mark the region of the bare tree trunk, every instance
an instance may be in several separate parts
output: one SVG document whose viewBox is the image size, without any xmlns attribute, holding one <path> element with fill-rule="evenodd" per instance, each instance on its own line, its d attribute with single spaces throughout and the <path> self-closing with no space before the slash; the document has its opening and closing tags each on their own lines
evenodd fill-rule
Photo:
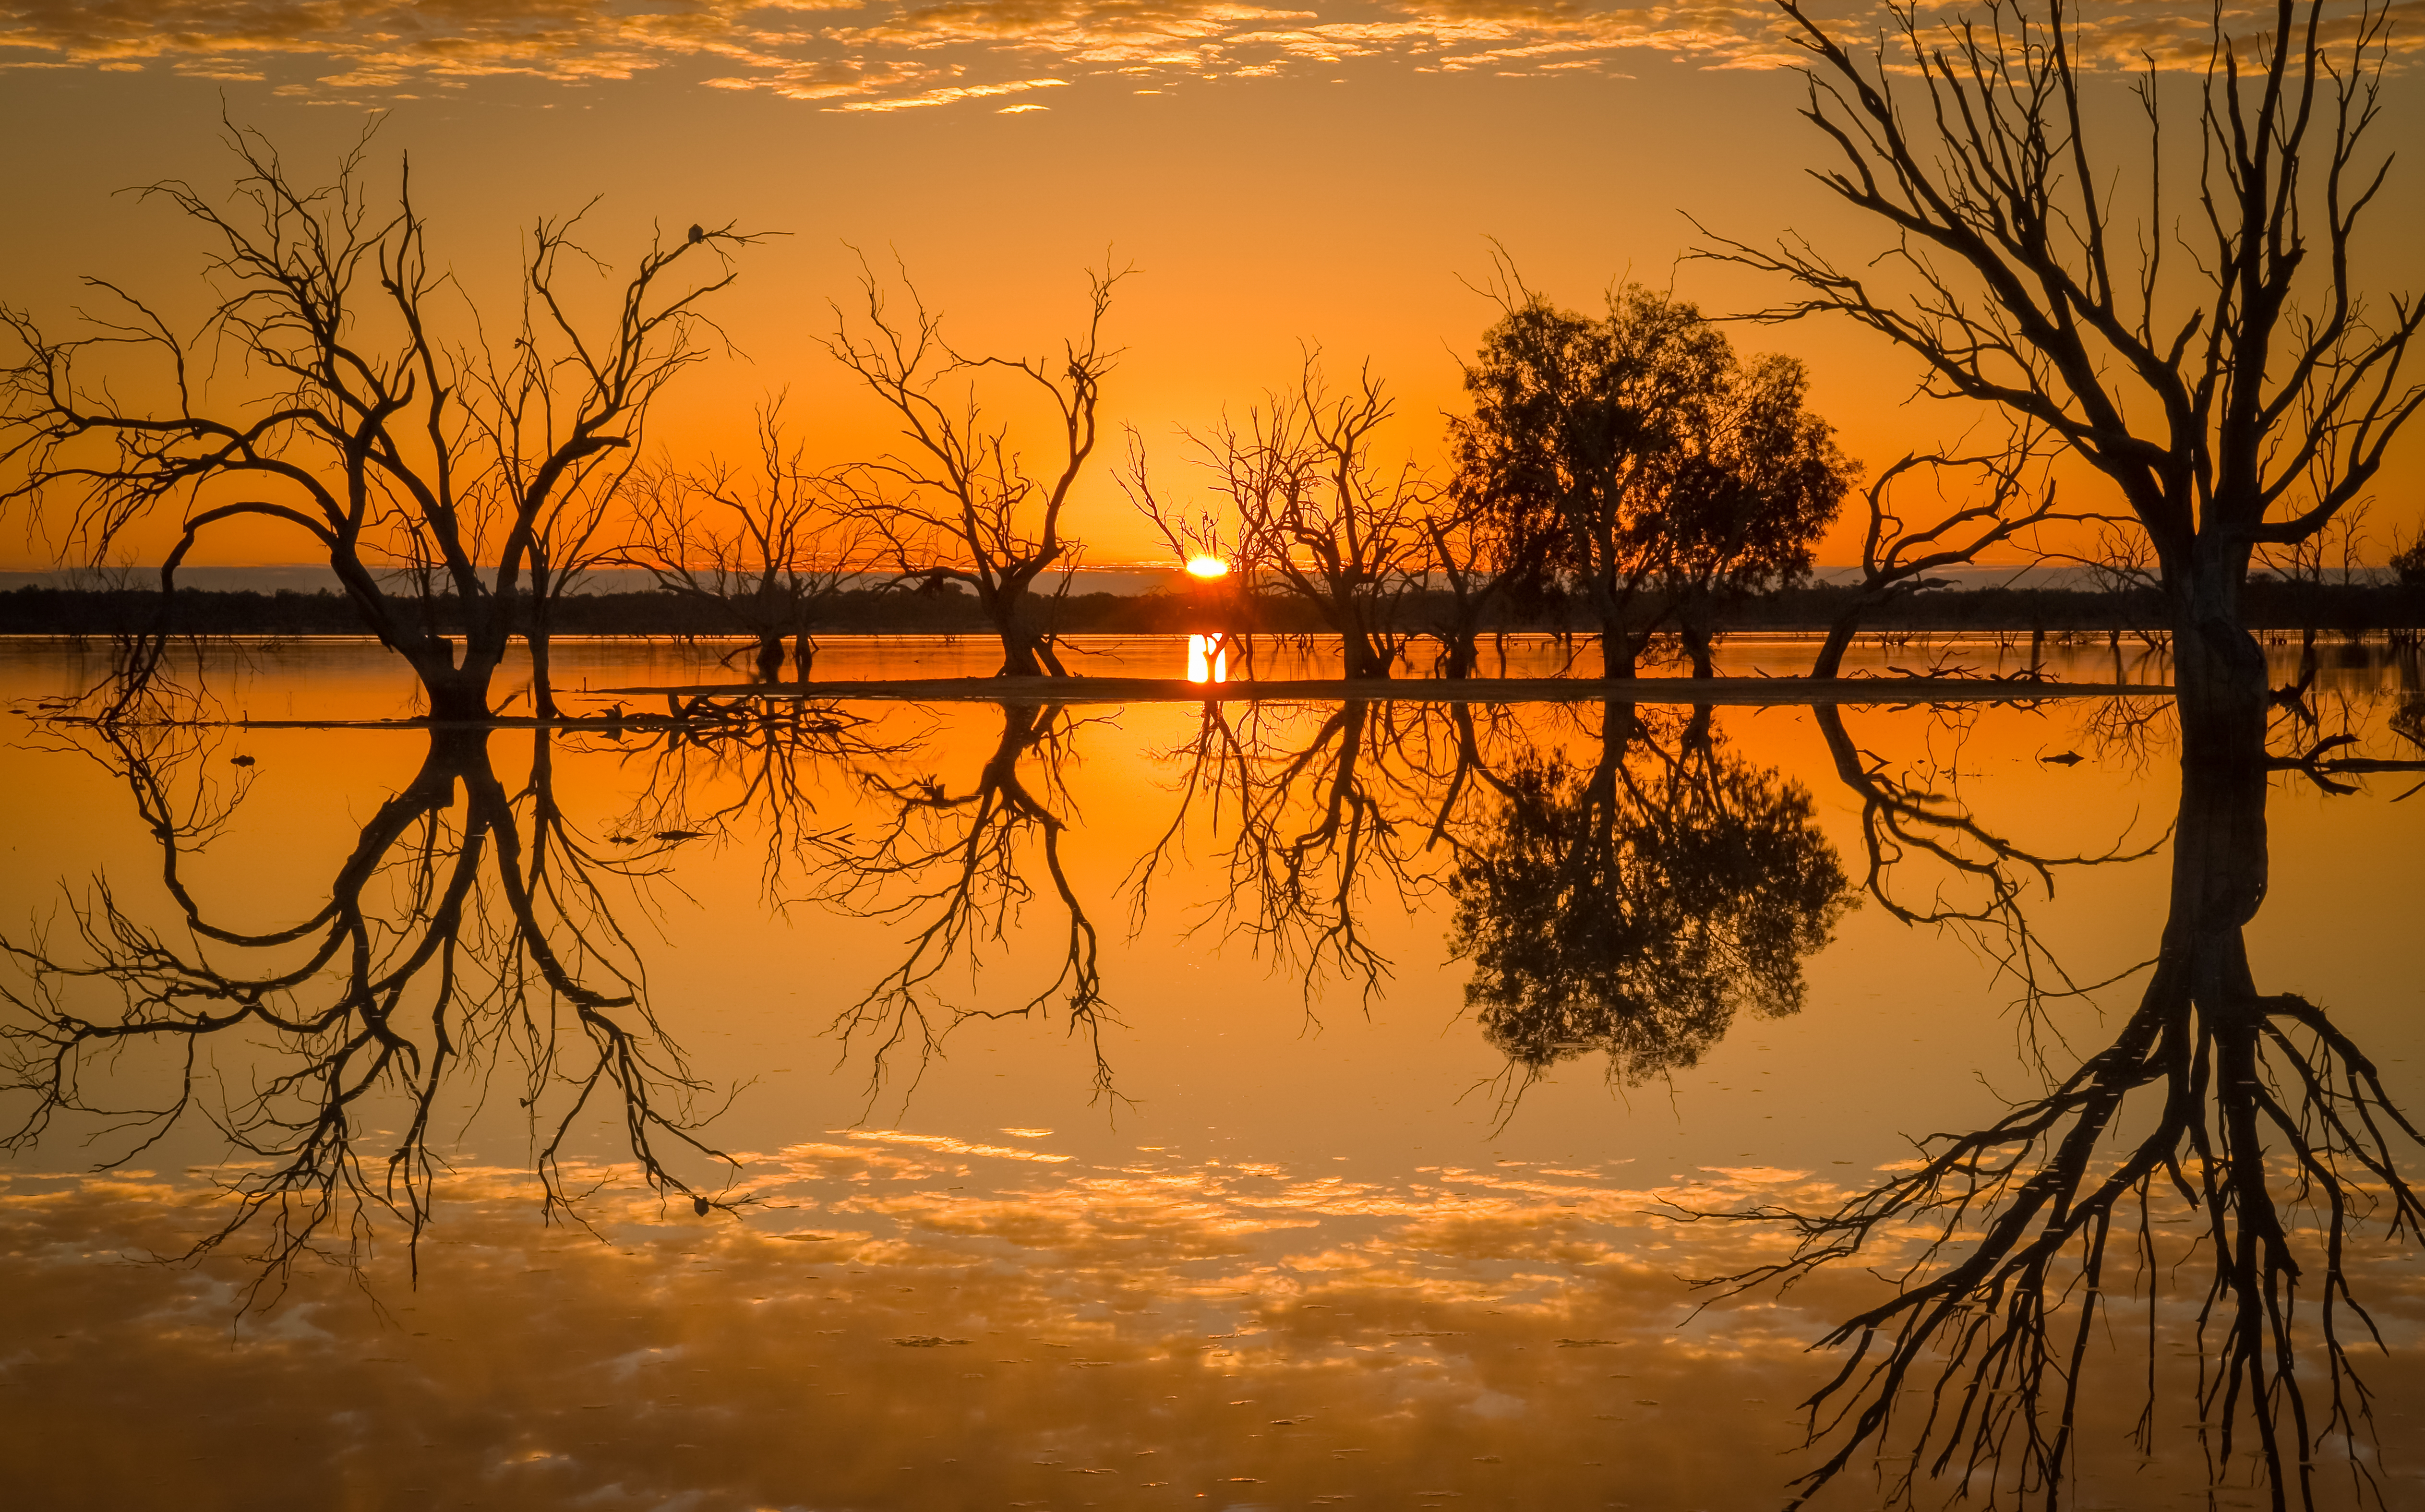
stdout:
<svg viewBox="0 0 2425 1512">
<path fill-rule="evenodd" d="M 531 664 L 533 710 L 536 716 L 543 720 L 559 717 L 559 711 L 553 698 L 551 663 L 552 657 L 551 637 L 545 629 L 535 625 L 528 640 Z"/>
<path fill-rule="evenodd" d="M 1707 626 L 1692 615 L 1688 614 L 1679 620 L 1679 635 L 1689 654 L 1694 678 L 1704 680 L 1715 678 L 1713 638 Z"/>
<path fill-rule="evenodd" d="M 755 635 L 756 646 L 754 664 L 757 680 L 763 683 L 779 682 L 784 656 L 783 637 L 779 631 L 759 630 Z"/>
<path fill-rule="evenodd" d="M 1381 647 L 1376 637 L 1367 631 L 1352 631 L 1341 635 L 1345 676 L 1352 680 L 1389 679 L 1393 656 Z"/>
<path fill-rule="evenodd" d="M 1449 680 L 1467 680 L 1474 676 L 1478 662 L 1478 631 L 1469 625 L 1459 628 L 1444 637 L 1446 653 L 1442 675 Z"/>
<path fill-rule="evenodd" d="M 428 698 L 428 720 L 441 723 L 485 722 L 490 719 L 489 686 L 492 666 L 470 660 L 463 668 L 453 665 L 453 643 L 440 636 L 434 651 L 408 652 Z"/>
<path fill-rule="evenodd" d="M 2234 553 L 2202 540 L 2171 582 L 2176 698 L 2185 766 L 2230 769 L 2262 763 L 2269 693 L 2263 652 L 2240 620 L 2240 591 L 2245 573 L 2245 549 Z"/>
<path fill-rule="evenodd" d="M 1600 636 L 1603 663 L 1603 677 L 1610 680 L 1632 680 L 1638 675 L 1637 661 L 1639 648 L 1630 631 L 1619 617 L 1603 620 Z"/>
<path fill-rule="evenodd" d="M 1871 606 L 1865 603 L 1851 607 L 1830 626 L 1807 675 L 1810 680 L 1832 680 L 1840 676 L 1840 664 L 1857 632 L 1864 613 Z"/>
</svg>

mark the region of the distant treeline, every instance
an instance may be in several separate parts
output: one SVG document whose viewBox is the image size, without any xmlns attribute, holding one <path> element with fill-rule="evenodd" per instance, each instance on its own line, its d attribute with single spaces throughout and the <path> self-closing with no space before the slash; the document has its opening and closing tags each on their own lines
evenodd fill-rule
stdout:
<svg viewBox="0 0 2425 1512">
<path fill-rule="evenodd" d="M 2155 591 L 1993 587 L 1921 592 L 1865 615 L 1862 628 L 1871 632 L 2071 634 L 2164 629 L 2161 604 Z M 2252 630 L 2350 635 L 2425 627 L 2425 583 L 2353 585 L 2257 579 L 2245 588 L 2245 621 Z M 1212 623 L 1201 605 L 1171 594 L 1119 595 L 1100 592 L 1032 602 L 1039 628 L 1059 634 L 1175 634 L 1217 630 L 1313 635 L 1326 629 L 1315 607 L 1300 598 L 1270 598 L 1251 605 L 1251 624 Z M 168 609 L 168 630 L 177 635 L 313 635 L 362 634 L 360 614 L 340 593 L 179 590 Z M 549 628 L 555 635 L 731 638 L 733 625 L 713 602 L 657 590 L 574 595 L 554 601 Z M 0 591 L 0 635 L 109 636 L 154 629 L 163 605 L 153 590 L 27 587 Z M 981 634 L 993 628 L 972 595 L 948 587 L 939 591 L 866 589 L 841 593 L 822 605 L 815 630 L 821 634 Z M 1854 595 L 1850 587 L 1811 585 L 1738 598 L 1718 608 L 1715 627 L 1722 632 L 1818 632 L 1833 624 Z M 1585 618 L 1555 603 L 1493 617 L 1490 630 L 1587 631 Z M 1421 633 L 1446 611 L 1445 596 L 1410 591 L 1390 605 L 1390 630 Z M 428 601 L 434 630 L 464 633 L 456 600 Z"/>
</svg>

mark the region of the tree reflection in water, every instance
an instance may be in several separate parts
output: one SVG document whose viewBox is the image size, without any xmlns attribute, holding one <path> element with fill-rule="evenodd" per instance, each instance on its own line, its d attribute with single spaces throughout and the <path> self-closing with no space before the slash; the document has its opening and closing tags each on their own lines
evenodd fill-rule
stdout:
<svg viewBox="0 0 2425 1512">
<path fill-rule="evenodd" d="M 562 1164 L 578 1122 L 602 1098 L 616 1104 L 622 1145 L 650 1188 L 713 1205 L 666 1163 L 674 1147 L 730 1164 L 698 1134 L 714 1109 L 650 1010 L 639 956 L 615 915 L 608 891 L 656 870 L 664 844 L 602 857 L 566 822 L 553 793 L 551 735 L 536 732 L 528 783 L 511 792 L 492 767 L 485 732 L 434 732 L 419 772 L 364 823 L 313 913 L 290 926 L 233 928 L 186 884 L 184 864 L 223 829 L 241 793 L 214 801 L 194 772 L 203 753 L 172 729 L 109 735 L 94 752 L 121 777 L 160 848 L 162 882 L 181 919 L 166 930 L 145 923 L 104 877 L 70 904 L 68 940 L 0 941 L 7 963 L 4 1088 L 29 1101 L 6 1143 L 25 1150 L 63 1119 L 119 1142 L 101 1168 L 119 1168 L 190 1123 L 205 1120 L 226 1137 L 228 1212 L 187 1258 L 249 1244 L 259 1270 L 249 1301 L 309 1255 L 359 1261 L 382 1214 L 401 1220 L 410 1247 L 429 1222 L 448 1090 L 476 1105 L 500 1066 L 516 1062 L 547 1214 L 578 1218 Z"/>
<path fill-rule="evenodd" d="M 923 1066 L 967 1020 L 1065 1011 L 1108 1089 L 1106 975 L 1091 900 L 1064 850 L 1079 820 L 1069 775 L 1088 721 L 1060 706 L 1008 703 L 965 780 L 915 773 L 931 753 L 843 709 L 809 705 L 608 730 L 643 781 L 617 833 L 593 846 L 555 806 L 551 735 L 535 734 L 528 782 L 509 789 L 481 735 L 435 734 L 420 772 L 365 823 L 311 917 L 282 929 L 239 930 L 196 898 L 183 873 L 242 794 L 206 802 L 192 750 L 167 732 L 102 748 L 158 844 L 176 928 L 154 928 L 99 878 L 57 941 L 6 941 L 7 1091 L 32 1099 L 17 1148 L 65 1120 L 116 1130 L 121 1165 L 192 1119 L 214 1121 L 233 1144 L 229 1210 L 196 1253 L 253 1238 L 265 1282 L 317 1248 L 358 1256 L 383 1214 L 416 1237 L 428 1220 L 444 1092 L 516 1064 L 548 1213 L 567 1214 L 566 1141 L 601 1099 L 619 1105 L 619 1141 L 650 1187 L 709 1203 L 669 1162 L 718 1155 L 700 1134 L 712 1099 L 650 1016 L 640 958 L 609 897 L 663 867 L 669 848 L 708 831 L 763 839 L 769 903 L 811 902 L 891 925 L 895 955 L 836 1023 L 881 1078 L 897 1060 Z M 2217 1482 L 2252 1450 L 2278 1508 L 2316 1503 L 2320 1462 L 2340 1454 L 2359 1491 L 2379 1501 L 2369 1404 L 2350 1351 L 2378 1338 L 2347 1272 L 2362 1230 L 2413 1238 L 2425 1212 L 2404 1175 L 2421 1137 L 2365 1054 L 2320 1005 L 2256 987 L 2242 936 L 2266 893 L 2268 768 L 2322 774 L 2314 757 L 2269 762 L 2260 750 L 2187 764 L 2172 839 L 2169 915 L 2136 1007 L 2095 1054 L 2055 1065 L 2060 1037 L 2032 1038 L 2047 1085 L 1978 1129 L 1935 1134 L 1874 1187 L 1819 1209 L 1775 1206 L 1679 1216 L 1781 1228 L 1794 1246 L 1783 1259 L 1706 1283 L 1724 1295 L 1791 1283 L 1848 1263 L 1889 1269 L 1894 1293 L 1824 1333 L 1842 1364 L 1807 1402 L 1816 1462 L 1794 1485 L 1798 1504 L 1873 1458 L 1894 1465 L 1891 1497 L 1914 1501 L 1931 1481 L 1994 1502 L 2060 1503 L 2090 1414 L 2117 1373 L 2099 1338 L 2119 1307 L 2143 1311 L 2149 1359 L 2137 1440 L 2152 1447 L 2160 1392 L 2155 1359 L 2178 1276 L 2196 1275 L 2197 1411 Z M 1443 898 L 1479 1031 L 1505 1058 L 1502 1117 L 1549 1068 L 1597 1049 L 1626 1084 L 1695 1066 L 1739 1016 L 1797 1012 L 1807 961 L 1861 897 L 1904 926 L 1960 929 L 2016 984 L 2029 1025 L 2110 984 L 2075 980 L 2031 920 L 2064 869 L 2150 856 L 2150 844 L 2056 856 L 2000 836 L 1930 773 L 1866 751 L 1839 710 L 1811 711 L 1859 853 L 1849 869 L 1822 831 L 1808 789 L 1729 748 L 1708 711 L 1557 710 L 1356 700 L 1298 708 L 1208 704 L 1172 764 L 1171 819 L 1128 876 L 1133 929 L 1193 838 L 1211 836 L 1209 925 L 1302 976 L 1308 1005 L 1334 979 L 1373 993 L 1390 970 L 1380 929 Z M 2161 1226 L 2176 1202 L 2199 1225 L 2184 1247 Z M 1039 903 L 1041 965 L 1020 954 Z M 2413 696 L 2390 728 L 2417 739 Z"/>
<path fill-rule="evenodd" d="M 1808 792 L 1723 749 L 1705 709 L 1687 718 L 1606 705 L 1598 758 L 1581 770 L 1551 753 L 1528 749 L 1507 774 L 1487 777 L 1502 799 L 1460 843 L 1461 859 L 1448 883 L 1454 901 L 1451 952 L 1475 965 L 1466 995 L 1486 1038 L 1506 1054 L 1519 1088 L 1557 1062 L 1598 1049 L 1608 1055 L 1610 1074 L 1630 1084 L 1695 1065 L 1744 1008 L 1766 1018 L 1797 1012 L 1805 997 L 1801 960 L 1826 943 L 1849 899 L 1845 873 L 1814 821 Z"/>
<path fill-rule="evenodd" d="M 1422 855 L 1451 820 L 1466 754 L 1475 747 L 1472 722 L 1461 706 L 1453 716 L 1431 704 L 1352 700 L 1331 706 L 1205 704 L 1192 740 L 1165 757 L 1181 769 L 1169 826 L 1131 872 L 1132 937 L 1146 932 L 1148 904 L 1158 877 L 1179 866 L 1191 823 L 1208 828 L 1220 851 L 1221 898 L 1202 924 L 1217 921 L 1222 938 L 1240 940 L 1301 976 L 1309 1009 L 1332 975 L 1358 984 L 1368 1001 L 1390 973 L 1391 962 L 1372 938 L 1370 917 L 1405 918 L 1435 884 Z"/>
<path fill-rule="evenodd" d="M 2384 1342 L 2344 1269 L 2352 1242 L 2369 1222 L 2389 1239 L 2415 1238 L 2425 1211 L 2401 1168 L 2424 1135 L 2393 1101 L 2375 1066 L 2321 1007 L 2294 993 L 2259 991 L 2243 936 L 2267 891 L 2266 765 L 2260 751 L 2184 764 L 2166 925 L 2140 1003 L 2111 1043 L 1981 1130 L 1931 1135 L 1904 1169 L 1828 1211 L 1765 1208 L 1711 1216 L 1786 1225 L 1799 1241 L 1788 1259 L 1710 1283 L 1731 1294 L 1860 1260 L 1899 1272 L 1897 1295 L 1839 1325 L 1819 1343 L 1851 1350 L 1839 1371 L 1805 1403 L 1824 1459 L 1797 1481 L 1801 1503 L 1888 1446 L 1903 1452 L 1889 1490 L 1907 1502 L 1923 1476 L 2052 1507 L 2061 1502 L 2095 1369 L 2087 1357 L 2126 1295 L 2144 1313 L 2148 1381 L 2133 1436 L 2144 1453 L 2156 1435 L 2158 1327 L 2172 1278 L 2195 1273 L 2206 1286 L 2196 1315 L 2198 1429 L 2217 1482 L 2252 1439 L 2275 1508 L 2316 1505 L 2319 1462 L 2337 1452 L 2359 1500 L 2382 1504 L 2369 1399 L 2352 1364 L 2352 1341 Z M 2177 1200 L 2198 1226 L 2186 1254 L 2160 1241 L 2157 1212 Z"/>
<path fill-rule="evenodd" d="M 1061 845 L 1073 813 L 1066 777 L 1078 732 L 1089 724 L 1058 705 L 1000 704 L 1002 732 L 967 791 L 956 792 L 937 775 L 878 781 L 891 815 L 868 838 L 835 855 L 813 896 L 842 912 L 896 922 L 906 941 L 900 960 L 837 1021 L 843 1038 L 870 1046 L 870 1097 L 875 1096 L 898 1053 L 908 1049 L 923 1070 L 954 1027 L 972 1019 L 1028 1017 L 1062 1001 L 1072 1035 L 1084 1035 L 1093 1055 L 1098 1094 L 1111 1091 L 1111 1071 L 1100 1037 L 1110 1012 L 1102 992 L 1097 933 L 1065 863 Z M 1064 929 L 1051 976 L 1039 987 L 999 992 L 978 975 L 983 951 L 1004 945 L 1040 888 L 1060 904 Z M 972 985 L 962 993 L 939 985 L 955 966 L 966 970 Z"/>
</svg>

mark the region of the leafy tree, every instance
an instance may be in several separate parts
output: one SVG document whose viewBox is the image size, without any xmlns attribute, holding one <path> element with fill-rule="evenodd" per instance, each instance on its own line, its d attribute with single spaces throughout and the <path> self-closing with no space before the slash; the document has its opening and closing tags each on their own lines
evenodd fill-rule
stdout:
<svg viewBox="0 0 2425 1512">
<path fill-rule="evenodd" d="M 1664 502 L 1659 519 L 1663 562 L 1661 577 L 1696 677 L 1713 676 L 1711 614 L 1718 603 L 1767 586 L 1791 583 L 1808 575 L 1815 541 L 1838 514 L 1856 469 L 1834 444 L 1832 427 L 1804 409 L 1808 375 L 1798 360 L 1770 354 L 1732 369 L 1669 459 Z"/>
<path fill-rule="evenodd" d="M 1582 603 L 1599 629 L 1605 676 L 1630 678 L 1651 634 L 1675 620 L 1702 675 L 1709 673 L 1710 605 L 1718 596 L 1807 573 L 1813 543 L 1839 507 L 1855 469 L 1835 448 L 1829 426 L 1803 409 L 1807 378 L 1798 362 L 1776 356 L 1741 362 L 1725 336 L 1691 303 L 1633 284 L 1613 292 L 1599 320 L 1559 309 L 1509 277 L 1502 284 L 1502 315 L 1464 374 L 1474 411 L 1453 424 L 1457 496 L 1491 520 L 1516 560 L 1531 541 L 1552 542 L 1537 558 L 1560 590 Z"/>
</svg>

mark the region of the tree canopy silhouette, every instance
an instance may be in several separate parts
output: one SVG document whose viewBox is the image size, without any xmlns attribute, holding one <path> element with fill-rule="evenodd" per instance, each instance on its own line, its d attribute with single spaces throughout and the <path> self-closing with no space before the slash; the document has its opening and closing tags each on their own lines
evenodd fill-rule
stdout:
<svg viewBox="0 0 2425 1512">
<path fill-rule="evenodd" d="M 1834 444 L 1831 427 L 1803 408 L 1808 380 L 1799 361 L 1775 355 L 1739 360 L 1726 337 L 1692 304 L 1634 283 L 1611 292 L 1602 318 L 1559 309 L 1506 274 L 1498 292 L 1505 310 L 1464 374 L 1474 410 L 1453 425 L 1457 496 L 1489 520 L 1510 561 L 1538 561 L 1598 624 L 1606 677 L 1630 677 L 1651 632 L 1669 624 L 1681 633 L 1698 675 L 1710 675 L 1710 601 L 1752 587 L 1791 583 L 1808 573 L 1815 541 L 1838 511 L 1855 470 Z"/>
</svg>

